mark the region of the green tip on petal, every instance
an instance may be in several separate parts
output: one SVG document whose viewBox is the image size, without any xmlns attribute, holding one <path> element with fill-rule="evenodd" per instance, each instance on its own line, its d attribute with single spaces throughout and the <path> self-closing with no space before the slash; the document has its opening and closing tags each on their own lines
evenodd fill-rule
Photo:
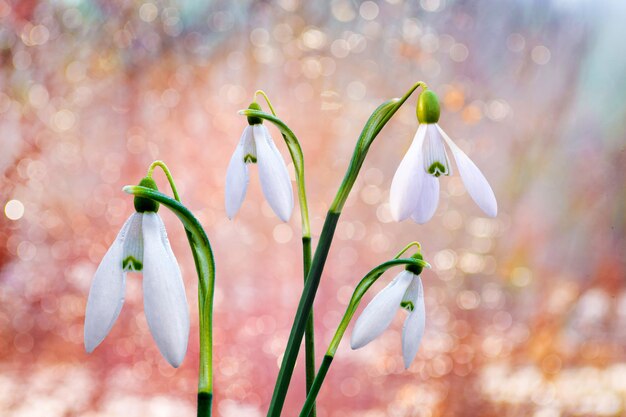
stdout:
<svg viewBox="0 0 626 417">
<path fill-rule="evenodd" d="M 141 261 L 137 260 L 134 256 L 129 256 L 122 260 L 122 266 L 124 271 L 140 271 L 143 269 L 143 265 Z"/>
<path fill-rule="evenodd" d="M 246 154 L 244 157 L 244 163 L 257 163 L 257 158 L 254 156 L 250 154 Z"/>
<path fill-rule="evenodd" d="M 427 169 L 428 173 L 435 176 L 435 177 L 439 177 L 441 175 L 449 175 L 448 171 L 444 165 L 437 161 L 436 161 Z"/>
<path fill-rule="evenodd" d="M 411 264 L 412 265 L 408 265 L 404 268 L 408 271 L 411 272 L 416 275 L 420 275 L 423 269 L 423 267 L 419 265 Z M 423 258 L 422 253 L 418 252 L 411 256 L 411 258 L 418 260 L 423 261 Z"/>
<path fill-rule="evenodd" d="M 157 212 L 159 208 L 159 203 L 153 200 L 147 198 L 141 197 L 134 197 L 134 206 L 136 211 L 140 213 L 147 212 Z M 145 177 L 139 182 L 139 186 L 145 187 L 159 191 L 155 181 L 150 177 Z"/>
<path fill-rule="evenodd" d="M 425 90 L 419 96 L 416 110 L 417 116 L 419 123 L 433 124 L 438 122 L 440 115 L 440 107 L 438 98 L 436 94 L 430 90 Z"/>
<path fill-rule="evenodd" d="M 413 302 L 409 301 L 402 301 L 400 306 L 410 312 L 412 312 L 413 311 L 415 307 Z"/>
<path fill-rule="evenodd" d="M 249 125 L 251 125 L 262 124 L 263 120 L 261 118 L 254 116 L 248 116 L 247 118 Z M 249 106 L 248 109 L 261 111 L 262 109 L 260 105 L 255 101 L 256 102 L 252 102 Z"/>
</svg>

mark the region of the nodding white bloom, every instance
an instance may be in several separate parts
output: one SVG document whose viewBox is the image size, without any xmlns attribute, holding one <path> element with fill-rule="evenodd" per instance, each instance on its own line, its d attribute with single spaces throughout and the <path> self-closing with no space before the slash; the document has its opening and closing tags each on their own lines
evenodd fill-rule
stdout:
<svg viewBox="0 0 626 417">
<path fill-rule="evenodd" d="M 392 282 L 373 298 L 358 318 L 351 335 L 351 349 L 359 349 L 374 340 L 388 328 L 399 309 L 406 309 L 409 313 L 404 323 L 402 334 L 402 349 L 405 368 L 409 367 L 416 355 L 425 329 L 425 309 L 423 287 L 419 272 L 409 267 L 394 277 Z"/>
<path fill-rule="evenodd" d="M 422 92 L 418 100 L 417 111 L 418 120 L 420 124 L 410 147 L 394 175 L 390 191 L 390 207 L 392 216 L 397 222 L 410 217 L 418 223 L 424 223 L 431 219 L 435 212 L 439 201 L 439 185 L 438 176 L 443 175 L 450 175 L 452 171 L 444 143 L 445 142 L 451 150 L 463 182 L 469 194 L 476 203 L 488 216 L 495 217 L 497 213 L 497 203 L 492 189 L 482 173 L 470 159 L 448 136 L 437 124 L 439 117 L 439 105 L 436 94 L 429 90 Z"/>
<path fill-rule="evenodd" d="M 248 117 L 249 124 L 244 130 L 239 143 L 232 156 L 227 170 L 225 192 L 225 203 L 227 216 L 231 219 L 235 216 L 242 204 L 246 193 L 249 180 L 248 164 L 257 163 L 259 168 L 259 176 L 263 192 L 269 204 L 277 216 L 283 221 L 289 221 L 294 205 L 293 193 L 289 174 L 285 162 L 277 148 L 268 130 L 262 123 L 261 119 L 254 117 Z M 249 108 L 260 109 L 257 103 L 252 103 Z"/>
<path fill-rule="evenodd" d="M 85 318 L 84 341 L 86 351 L 90 353 L 101 343 L 113 326 L 121 310 L 124 301 L 126 272 L 143 271 L 144 310 L 151 333 L 162 355 L 174 367 L 178 367 L 186 354 L 190 324 L 186 296 L 180 269 L 170 246 L 163 222 L 156 212 L 158 204 L 139 200 L 139 205 L 148 205 L 152 210 L 140 210 L 129 217 L 99 265 L 93 279 L 87 303 Z M 142 179 L 141 185 L 148 186 Z M 135 208 L 139 206 L 135 198 Z"/>
</svg>

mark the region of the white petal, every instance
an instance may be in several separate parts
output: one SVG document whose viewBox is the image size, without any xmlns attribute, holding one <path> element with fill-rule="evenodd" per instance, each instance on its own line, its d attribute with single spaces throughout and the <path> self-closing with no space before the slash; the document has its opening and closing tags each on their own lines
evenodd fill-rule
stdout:
<svg viewBox="0 0 626 417">
<path fill-rule="evenodd" d="M 278 217 L 283 221 L 288 221 L 291 215 L 294 205 L 292 186 L 288 171 L 284 160 L 275 145 L 266 127 L 259 124 L 253 126 L 258 158 L 259 175 L 263 192 L 269 204 Z"/>
<path fill-rule="evenodd" d="M 423 180 L 422 189 L 418 199 L 416 208 L 411 217 L 415 222 L 422 224 L 428 222 L 432 217 L 436 211 L 439 200 L 439 179 L 429 174 L 425 174 Z"/>
<path fill-rule="evenodd" d="M 422 281 L 419 276 L 416 276 L 411 286 L 415 289 L 413 291 L 411 287 L 407 293 L 412 299 L 413 305 L 413 309 L 405 321 L 403 328 L 402 339 L 402 345 L 403 357 L 405 368 L 409 367 L 416 355 L 420 345 L 425 329 L 425 306 Z"/>
<path fill-rule="evenodd" d="M 172 366 L 179 367 L 186 353 L 189 333 L 189 315 L 184 286 L 180 270 L 169 243 L 163 223 L 157 214 L 145 212 L 143 221 L 144 249 L 143 289 L 144 293 L 144 308 L 147 321 L 153 337 L 161 353 Z"/>
<path fill-rule="evenodd" d="M 497 202 L 494 194 L 489 184 L 484 176 L 481 172 L 465 153 L 451 140 L 439 126 L 437 127 L 444 139 L 450 148 L 454 156 L 461 178 L 469 194 L 476 203 L 488 216 L 495 217 L 497 214 Z"/>
<path fill-rule="evenodd" d="M 421 290 L 423 291 L 421 284 L 421 280 L 419 275 L 412 274 L 414 275 L 410 284 L 406 290 L 401 302 L 402 302 L 402 307 L 409 311 L 413 311 L 414 306 L 415 302 L 418 298 Z"/>
<path fill-rule="evenodd" d="M 357 349 L 363 347 L 381 334 L 391 323 L 400 306 L 403 297 L 414 276 L 411 272 L 405 270 L 397 275 L 395 279 L 379 293 L 375 296 L 363 311 L 357 320 L 351 335 L 351 345 L 352 349 Z"/>
<path fill-rule="evenodd" d="M 390 208 L 392 216 L 397 222 L 408 218 L 415 209 L 422 185 L 422 180 L 425 175 L 423 166 L 422 147 L 426 131 L 426 125 L 421 124 L 418 128 L 412 143 L 409 149 L 400 164 L 393 178 L 390 190 Z"/>
<path fill-rule="evenodd" d="M 141 271 L 143 266 L 143 245 L 142 222 L 142 213 L 135 212 L 130 218 L 127 232 L 124 241 L 122 259 L 122 265 L 125 272 L 130 271 Z"/>
<path fill-rule="evenodd" d="M 246 193 L 249 180 L 248 166 L 244 161 L 246 151 L 247 143 L 252 141 L 252 131 L 251 126 L 247 126 L 243 133 L 239 143 L 234 153 L 231 158 L 227 171 L 226 177 L 225 194 L 225 204 L 227 216 L 231 219 L 236 215 L 242 204 Z"/>
<path fill-rule="evenodd" d="M 115 240 L 106 253 L 96 271 L 91 286 L 86 307 L 84 331 L 84 342 L 86 351 L 90 353 L 102 342 L 113 326 L 123 306 L 125 290 L 125 273 L 122 267 L 122 256 L 125 237 L 133 217 L 132 215 L 122 227 Z"/>
<path fill-rule="evenodd" d="M 427 132 L 425 137 L 424 150 L 424 167 L 426 172 L 432 175 L 450 175 L 451 173 L 450 165 L 443 141 L 442 140 L 436 124 L 427 124 Z"/>
</svg>

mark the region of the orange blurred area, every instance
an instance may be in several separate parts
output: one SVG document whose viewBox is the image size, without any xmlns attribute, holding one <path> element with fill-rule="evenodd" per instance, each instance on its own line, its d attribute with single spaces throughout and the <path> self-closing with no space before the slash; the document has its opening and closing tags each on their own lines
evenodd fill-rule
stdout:
<svg viewBox="0 0 626 417">
<path fill-rule="evenodd" d="M 153 342 L 144 316 L 140 274 L 128 274 L 125 305 L 111 333 L 91 355 L 83 347 L 84 308 L 94 271 L 134 206 L 121 187 L 139 182 L 154 159 L 164 160 L 172 171 L 182 199 L 202 223 L 214 247 L 217 265 L 214 368 L 215 416 L 259 417 L 265 414 L 303 284 L 298 208 L 288 223 L 279 222 L 261 193 L 256 166 L 252 167 L 250 186 L 243 207 L 231 222 L 224 212 L 225 169 L 247 120 L 236 112 L 248 106 L 256 89 L 266 90 L 279 116 L 299 136 L 304 152 L 314 246 L 363 124 L 380 102 L 402 95 L 421 79 L 442 98 L 441 126 L 483 171 L 498 198 L 499 216 L 487 219 L 469 197 L 457 172 L 441 180 L 441 198 L 435 217 L 426 225 L 393 222 L 389 208 L 389 184 L 417 129 L 414 94 L 375 140 L 340 220 L 315 304 L 317 356 L 320 362 L 358 281 L 368 270 L 394 256 L 408 242 L 419 239 L 432 268 L 422 273 L 426 300 L 426 331 L 416 361 L 405 371 L 401 351 L 402 312 L 382 337 L 354 352 L 344 339 L 319 396 L 318 417 L 561 416 L 617 416 L 626 415 L 626 140 L 624 93 L 626 89 L 626 8 L 621 1 L 550 0 L 546 2 L 419 0 L 305 2 L 301 0 L 255 1 L 0 1 L 0 416 L 195 416 L 198 357 L 197 278 L 181 222 L 165 209 L 160 210 L 184 277 L 192 321 L 188 353 L 180 369 L 169 367 Z M 304 399 L 304 367 L 298 363 L 283 415 L 297 416 Z M 366 302 L 395 276 L 390 270 L 365 297 Z M 290 157 L 277 129 L 269 129 L 287 161 Z M 155 177 L 162 192 L 172 193 L 159 172 Z"/>
</svg>

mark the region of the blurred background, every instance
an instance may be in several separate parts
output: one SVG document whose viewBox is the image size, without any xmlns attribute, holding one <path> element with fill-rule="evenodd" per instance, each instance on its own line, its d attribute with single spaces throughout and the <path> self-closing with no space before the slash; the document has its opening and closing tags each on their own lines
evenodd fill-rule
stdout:
<svg viewBox="0 0 626 417">
<path fill-rule="evenodd" d="M 379 103 L 402 94 L 415 82 L 424 79 L 442 100 L 441 126 L 484 171 L 500 203 L 497 219 L 485 218 L 456 176 L 441 179 L 442 195 L 436 215 L 427 225 L 391 221 L 387 195 L 392 177 L 417 128 L 414 94 L 374 142 L 340 222 L 315 305 L 318 361 L 326 349 L 357 281 L 372 267 L 390 258 L 409 241 L 419 240 L 433 268 L 423 273 L 428 327 L 415 363 L 405 372 L 401 354 L 402 312 L 384 335 L 361 350 L 352 351 L 344 339 L 319 398 L 319 417 L 446 416 L 617 416 L 626 414 L 626 132 L 624 94 L 626 90 L 626 5 L 621 1 L 551 0 L 541 1 L 367 0 L 301 1 L 12 1 L 0 0 L 0 414 L 4 416 L 194 416 L 198 360 L 196 275 L 183 228 L 171 212 L 160 210 L 183 272 L 193 319 L 188 354 L 180 369 L 172 369 L 158 353 L 144 317 L 140 274 L 128 274 L 125 306 L 108 338 L 89 356 L 82 343 L 85 303 L 94 271 L 134 205 L 120 187 L 138 182 L 153 159 L 163 159 L 174 173 L 183 201 L 203 223 L 215 249 L 217 261 L 215 328 L 215 416 L 257 417 L 265 414 L 302 285 L 299 212 L 282 224 L 263 199 L 255 166 L 242 210 L 232 222 L 226 219 L 223 200 L 226 166 L 247 121 L 236 113 L 247 106 L 257 88 L 267 91 L 279 115 L 300 138 L 305 154 L 314 243 L 364 122 Z M 284 414 L 296 416 L 304 398 L 303 366 L 299 363 Z M 394 277 L 392 270 L 374 286 L 366 301 Z M 270 128 L 282 153 L 289 156 L 276 129 Z M 171 192 L 162 174 L 155 174 L 162 191 Z"/>
</svg>

